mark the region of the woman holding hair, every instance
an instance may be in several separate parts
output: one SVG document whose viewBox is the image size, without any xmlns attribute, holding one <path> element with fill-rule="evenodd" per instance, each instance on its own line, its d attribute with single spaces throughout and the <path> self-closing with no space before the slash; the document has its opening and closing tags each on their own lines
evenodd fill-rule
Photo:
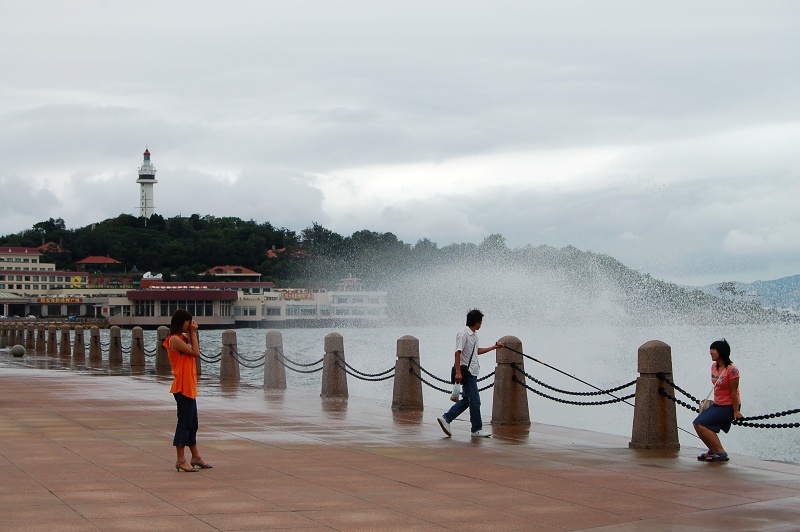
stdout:
<svg viewBox="0 0 800 532">
<path fill-rule="evenodd" d="M 698 435 L 708 448 L 708 451 L 700 455 L 696 458 L 701 461 L 713 462 L 728 461 L 729 457 L 722 446 L 718 434 L 720 430 L 728 433 L 732 420 L 744 418 L 740 410 L 741 404 L 739 389 L 739 370 L 730 360 L 730 347 L 725 338 L 711 343 L 710 348 L 710 355 L 712 360 L 711 373 L 714 394 L 713 403 L 710 407 L 698 415 L 693 422 L 694 427 Z"/>
<path fill-rule="evenodd" d="M 167 350 L 174 378 L 170 391 L 173 395 L 177 404 L 177 424 L 173 442 L 177 452 L 176 468 L 177 472 L 196 472 L 195 466 L 204 469 L 213 467 L 201 458 L 197 449 L 196 434 L 199 426 L 196 403 L 197 391 L 197 380 L 196 361 L 200 354 L 197 323 L 189 312 L 183 309 L 177 309 L 172 316 L 168 336 L 162 344 Z M 185 449 L 188 445 L 191 452 L 191 459 L 188 465 L 185 456 Z"/>
</svg>

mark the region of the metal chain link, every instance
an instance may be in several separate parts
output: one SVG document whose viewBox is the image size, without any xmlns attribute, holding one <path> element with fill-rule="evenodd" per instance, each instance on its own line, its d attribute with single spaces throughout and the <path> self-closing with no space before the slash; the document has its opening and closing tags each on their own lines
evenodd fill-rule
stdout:
<svg viewBox="0 0 800 532">
<path fill-rule="evenodd" d="M 440 388 L 428 382 L 419 374 L 415 373 L 413 367 L 409 367 L 409 373 L 431 388 L 444 393 L 451 394 L 453 390 L 448 390 Z"/>
<path fill-rule="evenodd" d="M 341 365 L 338 360 L 333 363 L 339 368 L 342 369 L 345 373 L 354 377 L 355 378 L 365 381 L 372 381 L 374 382 L 387 380 L 395 377 L 394 373 L 390 375 L 382 377 L 376 378 L 370 378 L 361 376 L 357 374 L 353 373 L 347 369 L 347 367 Z"/>
<path fill-rule="evenodd" d="M 277 355 L 275 355 L 275 359 L 282 365 L 287 369 L 299 373 L 304 373 L 306 374 L 315 373 L 323 370 L 323 366 L 312 370 L 302 370 L 289 366 Z"/>
<path fill-rule="evenodd" d="M 385 375 L 390 372 L 394 371 L 395 368 L 390 368 L 382 372 L 374 374 L 371 374 L 363 372 L 354 368 L 345 361 L 343 357 L 335 353 L 334 354 L 335 358 L 340 361 L 349 369 L 355 373 L 357 373 L 366 377 L 379 377 Z M 386 380 L 384 379 L 376 379 L 379 380 Z"/>
<path fill-rule="evenodd" d="M 627 396 L 604 401 L 590 402 L 571 401 L 550 396 L 532 388 L 520 380 L 514 374 L 512 381 L 526 388 L 530 391 L 545 398 L 561 403 L 582 406 L 595 406 L 611 404 L 621 402 L 635 397 L 635 393 Z"/>
<path fill-rule="evenodd" d="M 761 416 L 747 417 L 730 422 L 734 425 L 752 428 L 800 428 L 800 422 L 794 423 L 777 423 L 773 424 L 751 423 L 748 421 L 755 419 L 763 419 L 773 415 Z M 661 386 L 658 391 L 659 394 L 686 408 L 695 412 L 699 412 L 699 409 L 684 402 L 678 399 L 664 390 Z M 781 414 L 785 416 L 790 414 Z M 797 412 L 789 412 L 793 414 Z"/>
<path fill-rule="evenodd" d="M 534 382 L 544 387 L 557 392 L 569 395 L 580 396 L 593 396 L 609 394 L 623 389 L 635 384 L 636 380 L 630 382 L 610 389 L 591 392 L 579 392 L 563 390 L 553 387 L 533 377 L 520 368 L 516 363 L 511 363 L 511 367 L 521 373 Z"/>
</svg>

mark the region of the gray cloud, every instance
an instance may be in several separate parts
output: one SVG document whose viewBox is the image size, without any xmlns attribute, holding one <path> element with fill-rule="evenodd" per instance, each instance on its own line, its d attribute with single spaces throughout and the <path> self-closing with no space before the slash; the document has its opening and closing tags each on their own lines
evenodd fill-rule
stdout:
<svg viewBox="0 0 800 532">
<path fill-rule="evenodd" d="M 21 201 L 3 203 L 0 233 L 16 232 L 49 217 L 64 217 L 70 227 L 137 210 L 136 168 L 147 145 L 157 168 L 156 211 L 168 216 L 184 212 L 251 218 L 298 230 L 318 221 L 343 234 L 360 229 L 391 231 L 410 243 L 427 236 L 441 245 L 502 233 L 510 245 L 569 245 L 610 254 L 632 266 L 673 281 L 729 276 L 744 281 L 797 273 L 800 246 L 790 238 L 800 221 L 785 199 L 797 196 L 800 130 L 799 65 L 792 52 L 800 47 L 800 6 L 793 2 L 676 2 L 659 6 L 630 1 L 377 3 L 362 1 L 305 2 L 140 2 L 136 4 L 29 2 L 5 1 L 0 29 L 0 157 L 0 191 Z M 520 168 L 512 181 L 454 166 L 463 177 L 434 172 L 410 190 L 378 194 L 418 171 L 420 166 L 474 158 L 489 166 L 509 154 L 583 153 L 587 150 L 613 150 L 613 161 L 543 186 L 540 167 Z M 334 205 L 328 193 L 347 190 L 347 204 Z M 352 179 L 353 172 L 374 169 L 368 181 Z M 329 189 L 322 186 L 322 178 L 335 180 Z"/>
</svg>

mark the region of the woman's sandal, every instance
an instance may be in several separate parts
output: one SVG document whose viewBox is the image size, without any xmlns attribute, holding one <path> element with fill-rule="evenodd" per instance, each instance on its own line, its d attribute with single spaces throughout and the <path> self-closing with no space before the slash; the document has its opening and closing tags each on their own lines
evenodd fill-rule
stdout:
<svg viewBox="0 0 800 532">
<path fill-rule="evenodd" d="M 175 465 L 177 472 L 182 472 L 180 471 L 187 472 L 197 472 L 197 469 L 194 469 L 193 465 L 193 463 L 191 468 L 187 469 L 188 468 L 181 467 L 188 461 L 184 460 Z"/>
<path fill-rule="evenodd" d="M 202 469 L 209 469 L 213 467 L 213 466 L 205 462 L 201 457 L 196 457 L 198 458 L 192 458 L 190 463 L 194 467 L 198 467 Z"/>
<path fill-rule="evenodd" d="M 705 460 L 705 461 L 710 462 L 722 462 L 729 461 L 728 453 L 724 452 L 711 452 Z"/>
<path fill-rule="evenodd" d="M 712 453 L 709 449 L 708 451 L 705 452 L 698 456 L 697 455 L 697 460 L 700 461 L 706 461 Z"/>
</svg>

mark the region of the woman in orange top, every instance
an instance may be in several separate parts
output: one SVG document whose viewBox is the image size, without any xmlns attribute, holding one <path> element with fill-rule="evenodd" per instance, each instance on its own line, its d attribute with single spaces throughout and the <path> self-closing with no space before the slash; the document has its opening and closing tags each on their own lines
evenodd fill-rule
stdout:
<svg viewBox="0 0 800 532">
<path fill-rule="evenodd" d="M 197 391 L 197 382 L 196 359 L 201 355 L 198 336 L 198 325 L 189 312 L 178 308 L 172 316 L 169 333 L 163 344 L 167 351 L 170 361 L 174 378 L 170 392 L 175 398 L 177 405 L 177 424 L 173 442 L 177 452 L 176 471 L 196 472 L 195 466 L 204 469 L 213 467 L 201 458 L 197 449 L 196 434 L 199 426 L 196 403 Z M 188 445 L 192 458 L 188 465 L 185 456 L 185 449 Z"/>
</svg>

